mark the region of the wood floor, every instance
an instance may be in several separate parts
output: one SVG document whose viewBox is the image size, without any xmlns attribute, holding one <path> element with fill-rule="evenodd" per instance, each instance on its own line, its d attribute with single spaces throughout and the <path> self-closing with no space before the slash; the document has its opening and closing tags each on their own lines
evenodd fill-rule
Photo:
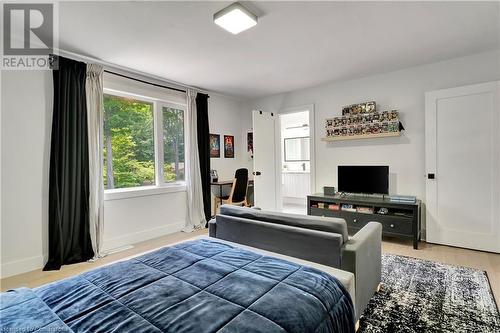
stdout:
<svg viewBox="0 0 500 333">
<path fill-rule="evenodd" d="M 85 271 L 98 267 L 145 252 L 194 237 L 207 234 L 207 229 L 189 233 L 179 232 L 139 243 L 134 244 L 133 248 L 128 249 L 123 251 L 111 254 L 95 262 L 86 262 L 65 266 L 58 271 L 49 271 L 45 272 L 40 270 L 33 271 L 26 273 L 6 278 L 0 280 L 0 287 L 1 291 L 21 287 L 28 287 L 32 288 L 68 277 L 73 276 Z"/>
<path fill-rule="evenodd" d="M 498 306 L 500 306 L 500 254 L 495 254 L 477 251 L 430 244 L 423 242 L 419 244 L 419 250 L 414 250 L 410 242 L 387 238 L 383 240 L 382 251 L 388 253 L 407 256 L 449 264 L 470 267 L 486 271 Z M 1 292 L 11 288 L 24 287 L 36 287 L 54 281 L 75 275 L 88 270 L 119 260 L 187 239 L 207 233 L 206 229 L 190 233 L 184 233 L 180 232 L 135 244 L 133 248 L 109 255 L 98 261 L 81 263 L 62 267 L 60 271 L 43 272 L 40 270 L 30 272 L 0 280 L 0 286 Z"/>
</svg>

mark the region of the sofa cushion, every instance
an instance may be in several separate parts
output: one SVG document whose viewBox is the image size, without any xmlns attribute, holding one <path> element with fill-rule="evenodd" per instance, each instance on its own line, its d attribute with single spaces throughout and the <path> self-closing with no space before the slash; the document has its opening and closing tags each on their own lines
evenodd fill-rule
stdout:
<svg viewBox="0 0 500 333">
<path fill-rule="evenodd" d="M 220 209 L 220 214 L 225 215 L 279 224 L 327 232 L 337 233 L 342 236 L 342 241 L 345 242 L 348 240 L 348 233 L 346 221 L 343 219 L 294 214 L 290 214 L 261 210 L 257 210 L 249 208 L 229 205 L 223 205 Z"/>
</svg>

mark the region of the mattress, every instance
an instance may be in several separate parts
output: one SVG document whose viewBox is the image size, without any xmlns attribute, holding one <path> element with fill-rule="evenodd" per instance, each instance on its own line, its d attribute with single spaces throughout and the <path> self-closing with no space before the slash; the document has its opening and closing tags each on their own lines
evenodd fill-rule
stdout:
<svg viewBox="0 0 500 333">
<path fill-rule="evenodd" d="M 221 243 L 227 244 L 232 246 L 244 249 L 264 255 L 282 259 L 304 266 L 308 266 L 317 269 L 334 277 L 341 283 L 348 292 L 351 298 L 353 304 L 356 304 L 355 295 L 355 277 L 353 273 L 332 267 L 302 259 L 257 248 L 220 239 L 212 238 L 208 236 L 198 236 L 192 239 L 209 239 L 216 240 Z"/>
<path fill-rule="evenodd" d="M 350 294 L 337 279 L 321 270 L 210 239 L 196 239 L 160 249 L 146 254 L 89 271 L 76 276 L 33 289 L 21 288 L 0 294 L 0 331 L 49 332 L 279 332 L 354 332 L 354 310 Z"/>
</svg>

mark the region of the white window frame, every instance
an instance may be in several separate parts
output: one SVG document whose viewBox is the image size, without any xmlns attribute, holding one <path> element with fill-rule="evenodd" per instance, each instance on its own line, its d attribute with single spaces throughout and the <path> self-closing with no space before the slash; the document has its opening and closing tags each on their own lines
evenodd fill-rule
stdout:
<svg viewBox="0 0 500 333">
<path fill-rule="evenodd" d="M 184 164 L 186 168 L 187 147 L 187 119 L 186 115 L 187 109 L 187 105 L 168 101 L 168 98 L 162 99 L 145 96 L 126 91 L 104 88 L 102 94 L 135 99 L 135 100 L 153 104 L 154 153 L 155 163 L 155 185 L 133 187 L 113 189 L 104 189 L 104 201 L 115 200 L 161 194 L 165 193 L 186 192 L 186 184 L 185 180 L 181 181 L 169 182 L 164 181 L 164 175 L 163 125 L 163 107 L 175 108 L 184 111 L 183 123 L 184 129 Z M 186 176 L 186 169 L 185 170 L 185 178 Z"/>
<path fill-rule="evenodd" d="M 163 187 L 168 186 L 185 186 L 185 179 L 181 181 L 169 182 L 165 182 L 164 177 L 164 155 L 163 146 L 164 148 L 163 139 L 163 109 L 164 107 L 176 109 L 183 111 L 184 141 L 184 169 L 185 167 L 184 175 L 186 178 L 186 149 L 187 145 L 186 124 L 186 105 L 163 101 L 158 101 L 157 108 L 158 112 L 158 126 L 155 125 L 155 134 L 157 137 L 158 147 L 156 148 L 155 155 L 156 162 L 155 164 L 161 172 L 157 173 L 157 184 L 159 184 Z"/>
</svg>

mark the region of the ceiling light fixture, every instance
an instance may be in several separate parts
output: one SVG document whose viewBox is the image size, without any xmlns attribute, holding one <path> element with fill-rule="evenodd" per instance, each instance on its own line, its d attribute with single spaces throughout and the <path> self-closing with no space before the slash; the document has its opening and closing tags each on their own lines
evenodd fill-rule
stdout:
<svg viewBox="0 0 500 333">
<path fill-rule="evenodd" d="M 238 2 L 236 2 L 216 13 L 213 15 L 214 23 L 235 35 L 256 25 L 257 23 L 257 16 L 251 12 Z"/>
</svg>

